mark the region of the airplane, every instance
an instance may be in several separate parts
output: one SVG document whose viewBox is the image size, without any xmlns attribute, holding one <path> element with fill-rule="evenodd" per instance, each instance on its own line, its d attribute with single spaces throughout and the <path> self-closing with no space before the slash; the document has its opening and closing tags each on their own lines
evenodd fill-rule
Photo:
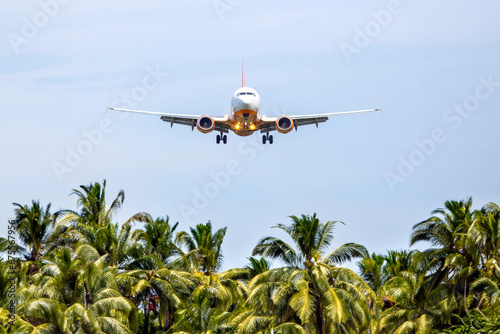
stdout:
<svg viewBox="0 0 500 334">
<path fill-rule="evenodd" d="M 203 115 L 192 115 L 168 113 L 135 110 L 118 108 L 108 106 L 109 111 L 110 110 L 160 116 L 160 119 L 171 124 L 178 124 L 190 126 L 193 132 L 195 126 L 201 133 L 209 133 L 213 131 L 219 132 L 216 137 L 216 144 L 227 143 L 227 133 L 231 131 L 240 136 L 248 136 L 260 130 L 263 134 L 262 139 L 262 144 L 273 144 L 273 136 L 269 134 L 272 130 L 285 134 L 300 126 L 314 124 L 318 127 L 319 123 L 325 122 L 332 116 L 338 116 L 357 113 L 374 112 L 381 110 L 380 108 L 363 110 L 305 115 L 294 115 L 268 116 L 260 114 L 260 108 L 261 100 L 259 95 L 256 90 L 245 85 L 245 77 L 244 60 L 242 63 L 242 87 L 236 90 L 231 100 L 231 116 L 226 115 L 221 117 L 216 117 L 205 114 Z"/>
</svg>

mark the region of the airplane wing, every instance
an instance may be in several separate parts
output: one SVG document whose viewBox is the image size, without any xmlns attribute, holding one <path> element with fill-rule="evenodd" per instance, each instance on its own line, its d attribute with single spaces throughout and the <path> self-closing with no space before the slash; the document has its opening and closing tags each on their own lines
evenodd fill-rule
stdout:
<svg viewBox="0 0 500 334">
<path fill-rule="evenodd" d="M 319 123 L 326 122 L 330 117 L 335 116 L 339 116 L 351 114 L 371 112 L 375 112 L 381 110 L 379 107 L 375 109 L 359 110 L 354 111 L 340 112 L 319 114 L 303 115 L 292 115 L 288 116 L 294 121 L 294 126 L 296 130 L 300 126 L 315 124 L 317 127 Z M 271 117 L 267 116 L 263 116 L 260 120 L 264 123 L 261 127 L 261 132 L 265 132 L 272 131 L 276 130 L 276 120 L 281 116 Z"/>
<path fill-rule="evenodd" d="M 111 110 L 117 111 L 143 114 L 155 116 L 160 116 L 160 119 L 171 124 L 171 128 L 175 124 L 179 124 L 184 125 L 191 126 L 193 131 L 196 126 L 197 120 L 203 115 L 188 115 L 182 114 L 166 113 L 147 111 L 136 110 L 108 107 Z M 215 122 L 214 132 L 216 131 L 228 133 L 230 128 L 228 124 L 229 119 L 228 115 L 223 117 L 212 117 Z"/>
</svg>

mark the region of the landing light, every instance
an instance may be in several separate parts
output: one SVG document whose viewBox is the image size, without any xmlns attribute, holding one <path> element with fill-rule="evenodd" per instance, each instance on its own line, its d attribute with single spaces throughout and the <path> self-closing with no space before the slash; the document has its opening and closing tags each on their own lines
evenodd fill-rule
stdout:
<svg viewBox="0 0 500 334">
<path fill-rule="evenodd" d="M 251 130 L 255 130 L 255 125 L 253 124 L 251 124 L 250 127 Z"/>
<path fill-rule="evenodd" d="M 240 128 L 240 124 L 236 124 L 235 127 L 236 131 L 237 130 Z"/>
</svg>

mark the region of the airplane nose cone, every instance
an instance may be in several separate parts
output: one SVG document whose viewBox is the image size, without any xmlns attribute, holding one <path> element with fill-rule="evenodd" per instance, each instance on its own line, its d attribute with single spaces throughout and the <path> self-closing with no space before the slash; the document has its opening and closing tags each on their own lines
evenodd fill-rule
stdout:
<svg viewBox="0 0 500 334">
<path fill-rule="evenodd" d="M 243 103 L 250 103 L 254 100 L 254 96 L 250 96 L 246 95 L 248 96 L 241 96 L 240 99 L 241 99 Z"/>
<path fill-rule="evenodd" d="M 240 98 L 239 109 L 253 109 L 253 108 L 255 105 L 253 96 L 243 96 L 241 97 Z"/>
</svg>

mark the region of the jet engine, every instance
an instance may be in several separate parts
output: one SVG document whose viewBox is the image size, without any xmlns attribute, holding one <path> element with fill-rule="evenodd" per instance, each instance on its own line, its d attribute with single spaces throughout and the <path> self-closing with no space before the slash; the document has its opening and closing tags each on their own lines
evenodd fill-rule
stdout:
<svg viewBox="0 0 500 334">
<path fill-rule="evenodd" d="M 276 130 L 280 133 L 284 133 L 284 134 L 289 132 L 293 129 L 294 125 L 294 124 L 293 120 L 288 116 L 283 116 L 285 115 L 281 116 L 277 119 L 275 124 L 276 126 Z"/>
<path fill-rule="evenodd" d="M 199 117 L 197 121 L 196 126 L 199 131 L 203 133 L 207 133 L 211 132 L 214 128 L 215 126 L 215 122 L 212 117 L 208 116 L 209 115 L 206 115 Z"/>
</svg>

